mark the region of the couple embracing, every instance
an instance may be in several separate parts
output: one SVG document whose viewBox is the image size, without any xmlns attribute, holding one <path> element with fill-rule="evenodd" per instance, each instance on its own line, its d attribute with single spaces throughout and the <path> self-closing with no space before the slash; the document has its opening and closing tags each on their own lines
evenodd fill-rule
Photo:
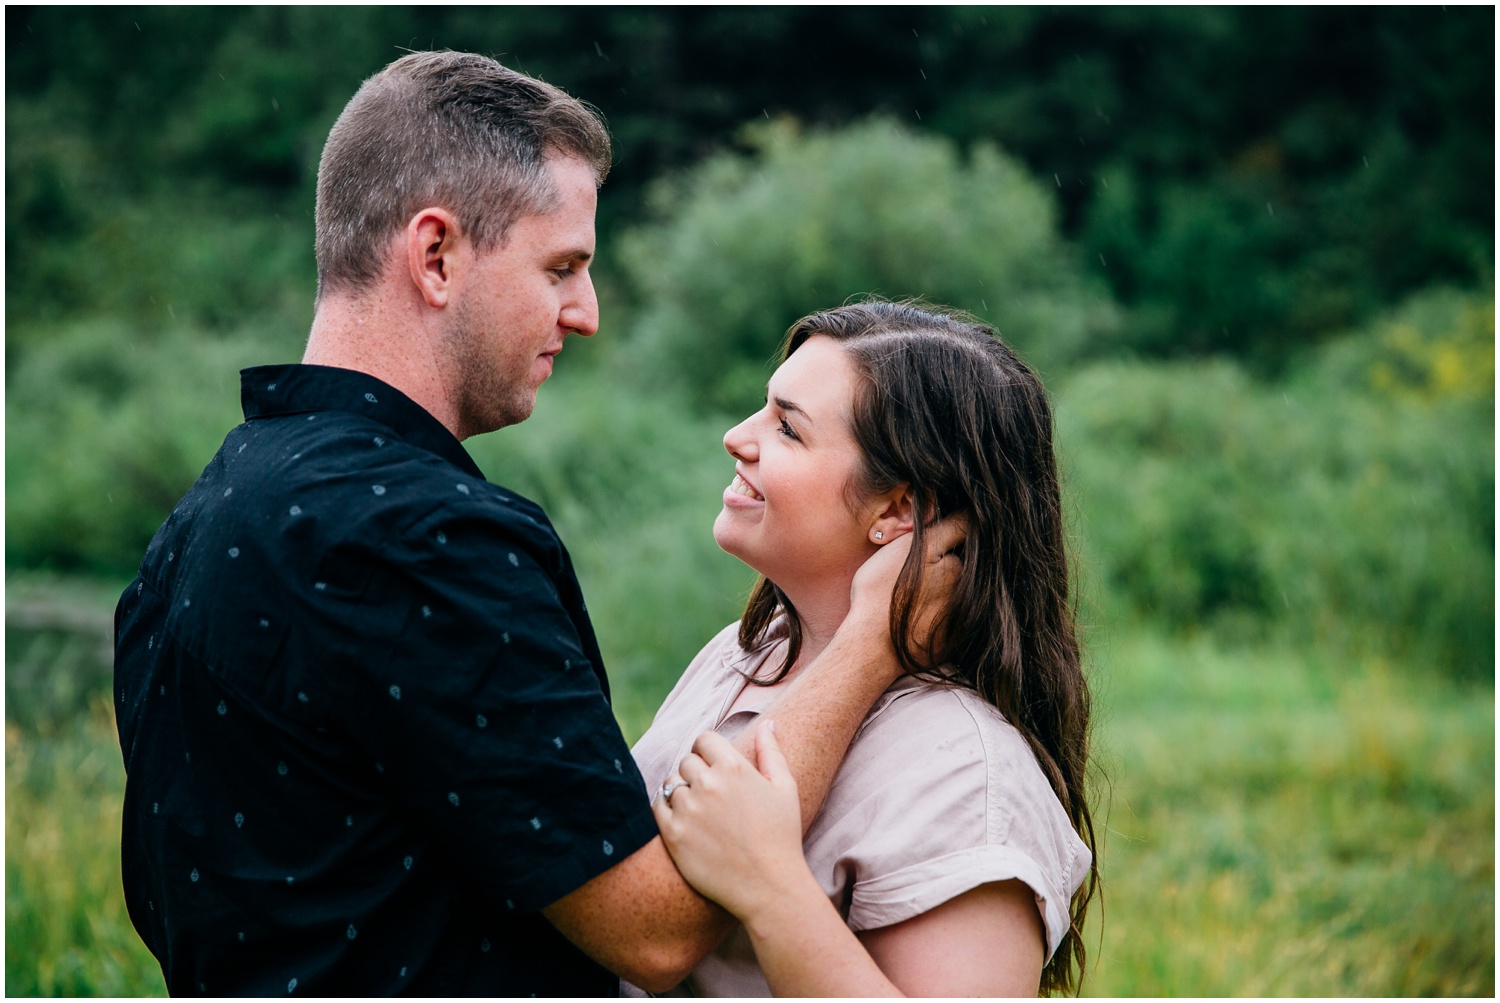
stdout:
<svg viewBox="0 0 1500 1003">
<path fill-rule="evenodd" d="M 597 191 L 610 165 L 610 140 L 596 113 L 558 90 L 475 54 L 417 52 L 368 79 L 333 126 L 320 163 L 316 220 L 318 302 L 303 362 L 242 372 L 244 418 L 158 532 L 116 610 L 116 710 L 127 773 L 122 862 L 128 910 L 175 994 L 591 996 L 673 991 L 703 995 L 1022 995 L 1073 988 L 1083 965 L 1082 922 L 1097 876 L 1085 789 L 1089 701 L 1075 637 L 1049 403 L 1039 379 L 989 328 L 954 312 L 879 301 L 839 307 L 801 319 L 789 332 L 763 407 L 724 435 L 734 472 L 713 530 L 718 544 L 761 574 L 743 615 L 695 657 L 634 750 L 627 748 L 610 711 L 608 681 L 569 556 L 540 507 L 484 479 L 460 440 L 527 419 L 568 333 L 594 334 L 599 312 L 590 277 Z"/>
</svg>

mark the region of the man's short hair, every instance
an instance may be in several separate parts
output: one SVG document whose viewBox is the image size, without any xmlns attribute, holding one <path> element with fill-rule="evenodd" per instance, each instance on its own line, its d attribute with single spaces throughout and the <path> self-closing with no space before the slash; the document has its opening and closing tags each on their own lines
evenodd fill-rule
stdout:
<svg viewBox="0 0 1500 1003">
<path fill-rule="evenodd" d="M 453 213 L 480 252 L 498 247 L 515 220 L 555 208 L 558 197 L 545 166 L 550 155 L 574 156 L 591 165 L 600 184 L 610 167 L 610 139 L 599 112 L 555 87 L 512 70 L 485 56 L 456 52 L 420 52 L 400 58 L 364 82 L 331 129 L 319 165 L 315 222 L 315 245 L 320 299 L 329 290 L 359 291 L 375 282 L 390 240 L 422 207 L 439 206 Z"/>
</svg>

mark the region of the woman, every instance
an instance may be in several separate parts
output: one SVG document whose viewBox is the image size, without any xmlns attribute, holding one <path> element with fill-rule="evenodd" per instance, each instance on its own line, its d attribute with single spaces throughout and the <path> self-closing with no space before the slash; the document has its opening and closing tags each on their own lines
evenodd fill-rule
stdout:
<svg viewBox="0 0 1500 1003">
<path fill-rule="evenodd" d="M 704 995 L 1026 995 L 1074 988 L 1084 962 L 1081 926 L 1097 880 L 1091 817 L 1085 797 L 1089 704 L 1072 618 L 1049 404 L 1040 381 L 989 328 L 961 315 L 885 302 L 867 302 L 808 316 L 789 331 L 781 365 L 768 384 L 767 405 L 724 436 L 737 470 L 715 524 L 716 542 L 762 574 L 741 621 L 716 637 L 691 664 L 633 751 L 656 796 L 657 823 L 684 876 L 743 923 L 683 986 Z M 727 743 L 825 646 L 847 613 L 852 574 L 871 554 L 907 534 L 913 538 L 892 606 L 891 638 L 906 674 L 876 703 L 851 745 L 822 809 L 803 835 L 795 788 L 767 728 L 755 736 L 759 771 Z M 953 514 L 967 521 L 962 570 L 946 616 L 935 632 L 916 622 L 925 528 Z"/>
</svg>

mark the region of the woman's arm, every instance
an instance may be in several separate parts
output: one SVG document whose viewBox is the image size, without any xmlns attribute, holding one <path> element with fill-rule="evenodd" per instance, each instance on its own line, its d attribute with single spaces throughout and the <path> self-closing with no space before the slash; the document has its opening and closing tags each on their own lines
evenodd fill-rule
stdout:
<svg viewBox="0 0 1500 1003">
<path fill-rule="evenodd" d="M 1041 921 L 1030 889 L 1017 881 L 995 882 L 975 888 L 913 919 L 855 937 L 803 861 L 797 790 L 769 726 L 756 731 L 757 769 L 718 734 L 702 735 L 680 770 L 687 784 L 656 804 L 657 819 L 665 841 L 685 879 L 744 923 L 768 984 L 777 996 L 1037 995 L 1044 955 Z"/>
</svg>

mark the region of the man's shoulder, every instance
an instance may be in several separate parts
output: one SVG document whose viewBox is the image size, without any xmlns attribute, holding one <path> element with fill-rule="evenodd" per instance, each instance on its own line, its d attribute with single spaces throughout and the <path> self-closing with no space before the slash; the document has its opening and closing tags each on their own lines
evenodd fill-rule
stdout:
<svg viewBox="0 0 1500 1003">
<path fill-rule="evenodd" d="M 422 445 L 407 441 L 376 419 L 347 412 L 330 411 L 256 419 L 236 428 L 204 475 L 226 500 L 225 490 L 245 495 L 243 504 L 254 507 L 263 521 L 322 519 L 333 537 L 398 536 L 431 518 L 488 521 L 500 531 L 524 537 L 556 538 L 545 512 L 532 501 L 459 467 Z"/>
</svg>

